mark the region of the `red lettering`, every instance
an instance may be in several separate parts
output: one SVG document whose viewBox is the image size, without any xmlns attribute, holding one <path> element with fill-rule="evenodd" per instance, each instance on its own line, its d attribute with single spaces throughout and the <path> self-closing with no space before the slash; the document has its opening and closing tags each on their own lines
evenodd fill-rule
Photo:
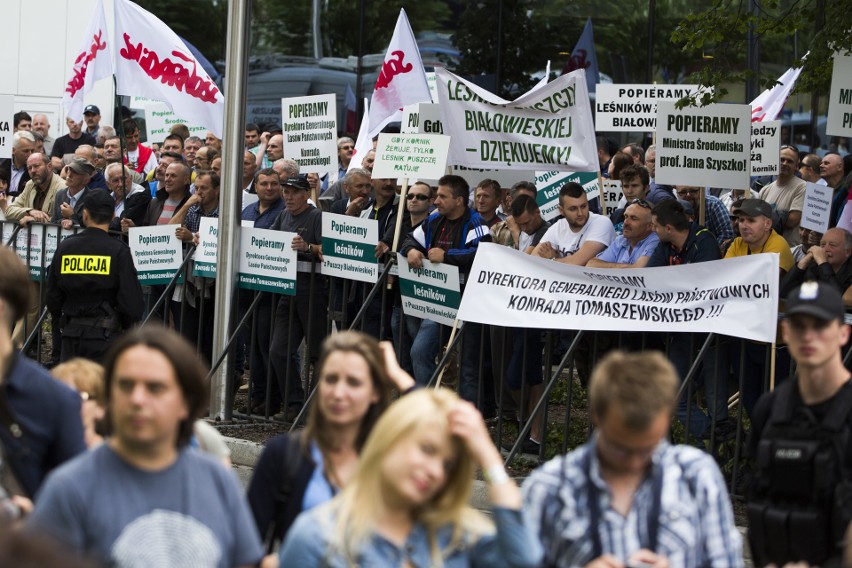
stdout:
<svg viewBox="0 0 852 568">
<path fill-rule="evenodd" d="M 391 53 L 392 58 L 384 62 L 376 83 L 376 89 L 388 87 L 396 75 L 409 72 L 413 69 L 413 65 L 409 63 L 404 63 L 405 53 L 398 50 Z"/>
<path fill-rule="evenodd" d="M 80 53 L 75 60 L 73 67 L 73 76 L 69 81 L 66 88 L 66 92 L 73 98 L 76 94 L 84 85 L 85 81 L 85 77 L 89 63 L 97 57 L 98 52 L 106 50 L 106 43 L 102 41 L 103 33 L 100 29 L 93 37 L 93 40 L 88 53 L 84 52 Z"/>
<path fill-rule="evenodd" d="M 182 91 L 204 102 L 216 104 L 216 96 L 219 91 L 217 86 L 205 76 L 199 76 L 197 72 L 197 64 L 194 58 L 176 50 L 172 51 L 171 55 L 177 60 L 192 64 L 192 69 L 178 61 L 173 61 L 167 57 L 161 60 L 159 55 L 155 52 L 146 48 L 140 43 L 134 46 L 130 41 L 129 35 L 124 33 L 125 47 L 118 51 L 122 57 L 128 60 L 136 61 L 149 77 L 171 87 L 175 87 L 178 91 Z"/>
<path fill-rule="evenodd" d="M 759 106 L 752 110 L 752 116 L 751 123 L 757 122 L 761 122 L 767 113 L 757 114 L 763 112 L 763 106 Z"/>
</svg>

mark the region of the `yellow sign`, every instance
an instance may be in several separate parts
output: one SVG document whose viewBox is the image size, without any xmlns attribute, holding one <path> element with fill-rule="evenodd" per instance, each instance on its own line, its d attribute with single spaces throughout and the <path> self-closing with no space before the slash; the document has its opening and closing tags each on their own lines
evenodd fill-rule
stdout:
<svg viewBox="0 0 852 568">
<path fill-rule="evenodd" d="M 66 255 L 62 257 L 61 266 L 61 274 L 95 274 L 110 275 L 110 265 L 111 257 L 107 256 L 79 255 Z"/>
</svg>

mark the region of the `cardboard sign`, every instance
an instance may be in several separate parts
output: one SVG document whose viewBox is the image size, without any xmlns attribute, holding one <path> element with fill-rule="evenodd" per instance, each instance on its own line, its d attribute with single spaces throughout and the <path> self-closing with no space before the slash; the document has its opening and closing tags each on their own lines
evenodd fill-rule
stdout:
<svg viewBox="0 0 852 568">
<path fill-rule="evenodd" d="M 751 176 L 775 175 L 779 174 L 780 150 L 780 122 L 776 121 L 752 122 L 751 146 Z"/>
<path fill-rule="evenodd" d="M 323 254 L 322 273 L 326 275 L 335 276 L 353 280 L 375 283 L 378 278 L 378 264 L 375 255 L 375 249 L 379 241 L 378 228 L 378 221 L 373 219 L 363 219 L 349 216 L 324 213 L 322 217 L 322 250 Z"/>
<path fill-rule="evenodd" d="M 238 284 L 240 288 L 290 295 L 296 295 L 297 262 L 297 253 L 292 248 L 292 241 L 296 233 L 242 226 L 241 230 Z"/>
<path fill-rule="evenodd" d="M 574 182 L 582 185 L 589 200 L 600 196 L 597 174 L 593 172 L 536 172 L 534 183 L 537 189 L 537 195 L 536 200 L 543 218 L 548 222 L 561 216 L 558 209 L 559 201 L 559 192 L 564 185 L 569 182 Z"/>
<path fill-rule="evenodd" d="M 802 216 L 800 225 L 804 228 L 812 230 L 821 233 L 825 233 L 829 228 L 831 205 L 834 190 L 830 187 L 818 184 L 807 182 L 806 192 L 802 212 Z"/>
<path fill-rule="evenodd" d="M 660 100 L 676 101 L 687 96 L 693 96 L 699 92 L 701 85 L 672 85 L 599 83 L 596 89 L 595 114 L 595 127 L 597 131 L 610 132 L 652 132 L 656 130 L 657 104 Z"/>
<path fill-rule="evenodd" d="M 13 142 L 12 137 L 13 133 L 14 99 L 14 95 L 0 95 L 0 158 L 12 158 L 12 150 Z"/>
<path fill-rule="evenodd" d="M 675 108 L 675 102 L 661 100 L 658 104 L 657 133 L 656 183 L 663 185 L 684 185 L 747 189 L 750 185 L 750 173 L 751 107 L 747 105 L 723 104 L 714 104 L 703 107 Z"/>
<path fill-rule="evenodd" d="M 852 55 L 842 55 L 836 52 L 834 57 L 831 88 L 829 96 L 829 103 L 827 117 L 826 134 L 847 137 L 852 136 Z"/>
<path fill-rule="evenodd" d="M 284 136 L 284 156 L 296 161 L 302 170 L 323 174 L 338 171 L 337 126 L 336 98 L 334 94 L 326 94 L 304 97 L 282 98 L 282 125 Z"/>
<path fill-rule="evenodd" d="M 481 243 L 468 278 L 458 315 L 459 319 L 487 324 L 497 322 L 506 327 L 623 331 L 694 332 L 711 332 L 765 342 L 775 341 L 777 323 L 779 286 L 779 258 L 777 254 L 759 254 L 716 261 L 665 267 L 625 269 L 596 269 L 546 261 L 494 243 Z"/>
<path fill-rule="evenodd" d="M 405 256 L 398 254 L 398 273 L 400 280 L 400 289 L 403 312 L 407 315 L 430 320 L 449 326 L 453 325 L 461 299 L 458 267 L 444 263 L 433 263 L 424 259 L 422 268 L 414 269 L 410 267 Z"/>
<path fill-rule="evenodd" d="M 388 134 L 384 133 L 379 135 L 373 171 L 373 178 L 381 178 L 394 179 L 401 177 L 407 177 L 411 179 L 437 179 L 443 176 L 445 172 L 450 141 L 450 137 L 437 134 Z"/>
<path fill-rule="evenodd" d="M 197 136 L 203 139 L 206 133 L 209 129 L 205 126 L 198 124 L 194 124 L 187 120 L 177 116 L 164 102 L 145 105 L 146 127 L 147 142 L 152 143 L 156 143 L 164 141 L 165 137 L 169 135 L 172 127 L 176 124 L 185 124 L 189 130 L 191 136 Z"/>
<path fill-rule="evenodd" d="M 603 179 L 602 182 L 603 190 L 605 195 L 603 200 L 602 207 L 604 207 L 603 215 L 608 216 L 618 209 L 619 204 L 623 196 L 622 184 L 620 180 Z"/>
<path fill-rule="evenodd" d="M 130 227 L 128 242 L 140 284 L 145 285 L 155 285 L 168 284 L 182 264 L 183 258 L 183 252 L 182 243 L 175 234 L 177 225 L 161 225 L 157 226 Z"/>
<path fill-rule="evenodd" d="M 443 128 L 453 141 L 448 162 L 452 165 L 462 165 L 473 168 L 498 169 L 580 171 L 595 171 L 598 167 L 597 150 L 585 75 L 580 70 L 568 73 L 545 85 L 530 91 L 514 101 L 507 101 L 440 67 L 436 72 Z"/>
<path fill-rule="evenodd" d="M 216 278 L 216 269 L 218 245 L 218 218 L 206 217 L 201 217 L 199 227 L 199 242 L 194 255 L 195 262 L 193 272 L 195 276 L 207 278 Z"/>
</svg>

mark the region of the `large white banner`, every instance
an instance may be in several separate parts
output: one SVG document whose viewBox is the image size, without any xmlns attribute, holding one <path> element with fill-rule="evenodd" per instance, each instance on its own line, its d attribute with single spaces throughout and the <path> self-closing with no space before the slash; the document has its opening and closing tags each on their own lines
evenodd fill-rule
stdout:
<svg viewBox="0 0 852 568">
<path fill-rule="evenodd" d="M 830 135 L 843 136 L 852 136 L 852 55 L 844 56 L 837 52 L 834 57 L 831 87 L 829 97 L 826 133 Z"/>
<path fill-rule="evenodd" d="M 218 87 L 175 32 L 153 15 L 129 0 L 115 0 L 115 43 L 117 47 L 115 68 L 116 94 L 143 96 L 164 102 L 178 115 L 206 127 L 218 137 L 222 138 L 224 115 L 224 98 Z"/>
<path fill-rule="evenodd" d="M 514 101 L 507 101 L 439 67 L 436 72 L 444 133 L 452 137 L 449 160 L 449 165 L 460 165 L 473 168 L 560 171 L 596 171 L 599 167 L 594 129 L 584 71 L 575 71 L 560 77 L 544 86 L 529 92 Z"/>
<path fill-rule="evenodd" d="M 664 185 L 681 185 L 718 187 L 736 189 L 747 189 L 750 185 L 750 173 L 751 109 L 750 105 L 713 104 L 702 107 L 688 107 L 677 109 L 673 101 L 660 101 L 658 105 L 657 134 L 656 183 Z"/>
<path fill-rule="evenodd" d="M 602 83 L 597 86 L 595 105 L 595 127 L 597 131 L 610 132 L 652 132 L 656 130 L 657 102 L 663 100 L 675 101 L 688 96 L 694 96 L 699 93 L 700 85 L 615 84 L 610 83 Z"/>
<path fill-rule="evenodd" d="M 338 153 L 337 144 L 337 122 L 336 97 L 333 93 L 303 97 L 282 98 L 282 125 L 285 137 L 284 150 L 285 158 L 294 159 L 304 172 L 329 173 L 338 171 L 337 164 Z"/>
<path fill-rule="evenodd" d="M 765 342 L 775 342 L 777 320 L 779 259 L 777 254 L 761 254 L 709 262 L 667 267 L 632 269 L 596 269 L 577 267 L 533 257 L 493 243 L 481 243 L 466 285 L 458 315 L 460 320 L 513 327 L 623 331 L 711 332 Z"/>
<path fill-rule="evenodd" d="M 98 80 L 109 77 L 113 74 L 112 55 L 110 47 L 112 40 L 108 34 L 102 0 L 98 1 L 80 47 L 72 65 L 72 69 L 63 94 L 62 104 L 66 111 L 66 115 L 78 123 L 83 120 L 84 98 L 85 94 L 89 92 Z"/>
</svg>

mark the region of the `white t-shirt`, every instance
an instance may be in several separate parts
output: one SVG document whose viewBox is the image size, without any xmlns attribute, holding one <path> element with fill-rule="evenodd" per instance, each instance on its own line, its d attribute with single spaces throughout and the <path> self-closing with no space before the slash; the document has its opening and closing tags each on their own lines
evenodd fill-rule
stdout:
<svg viewBox="0 0 852 568">
<path fill-rule="evenodd" d="M 561 258 L 575 254 L 587 240 L 601 243 L 608 247 L 615 238 L 615 233 L 613 225 L 607 217 L 590 212 L 588 221 L 579 231 L 573 232 L 570 228 L 567 220 L 563 218 L 550 227 L 540 242 L 549 242 L 557 252 L 557 258 Z"/>
</svg>

